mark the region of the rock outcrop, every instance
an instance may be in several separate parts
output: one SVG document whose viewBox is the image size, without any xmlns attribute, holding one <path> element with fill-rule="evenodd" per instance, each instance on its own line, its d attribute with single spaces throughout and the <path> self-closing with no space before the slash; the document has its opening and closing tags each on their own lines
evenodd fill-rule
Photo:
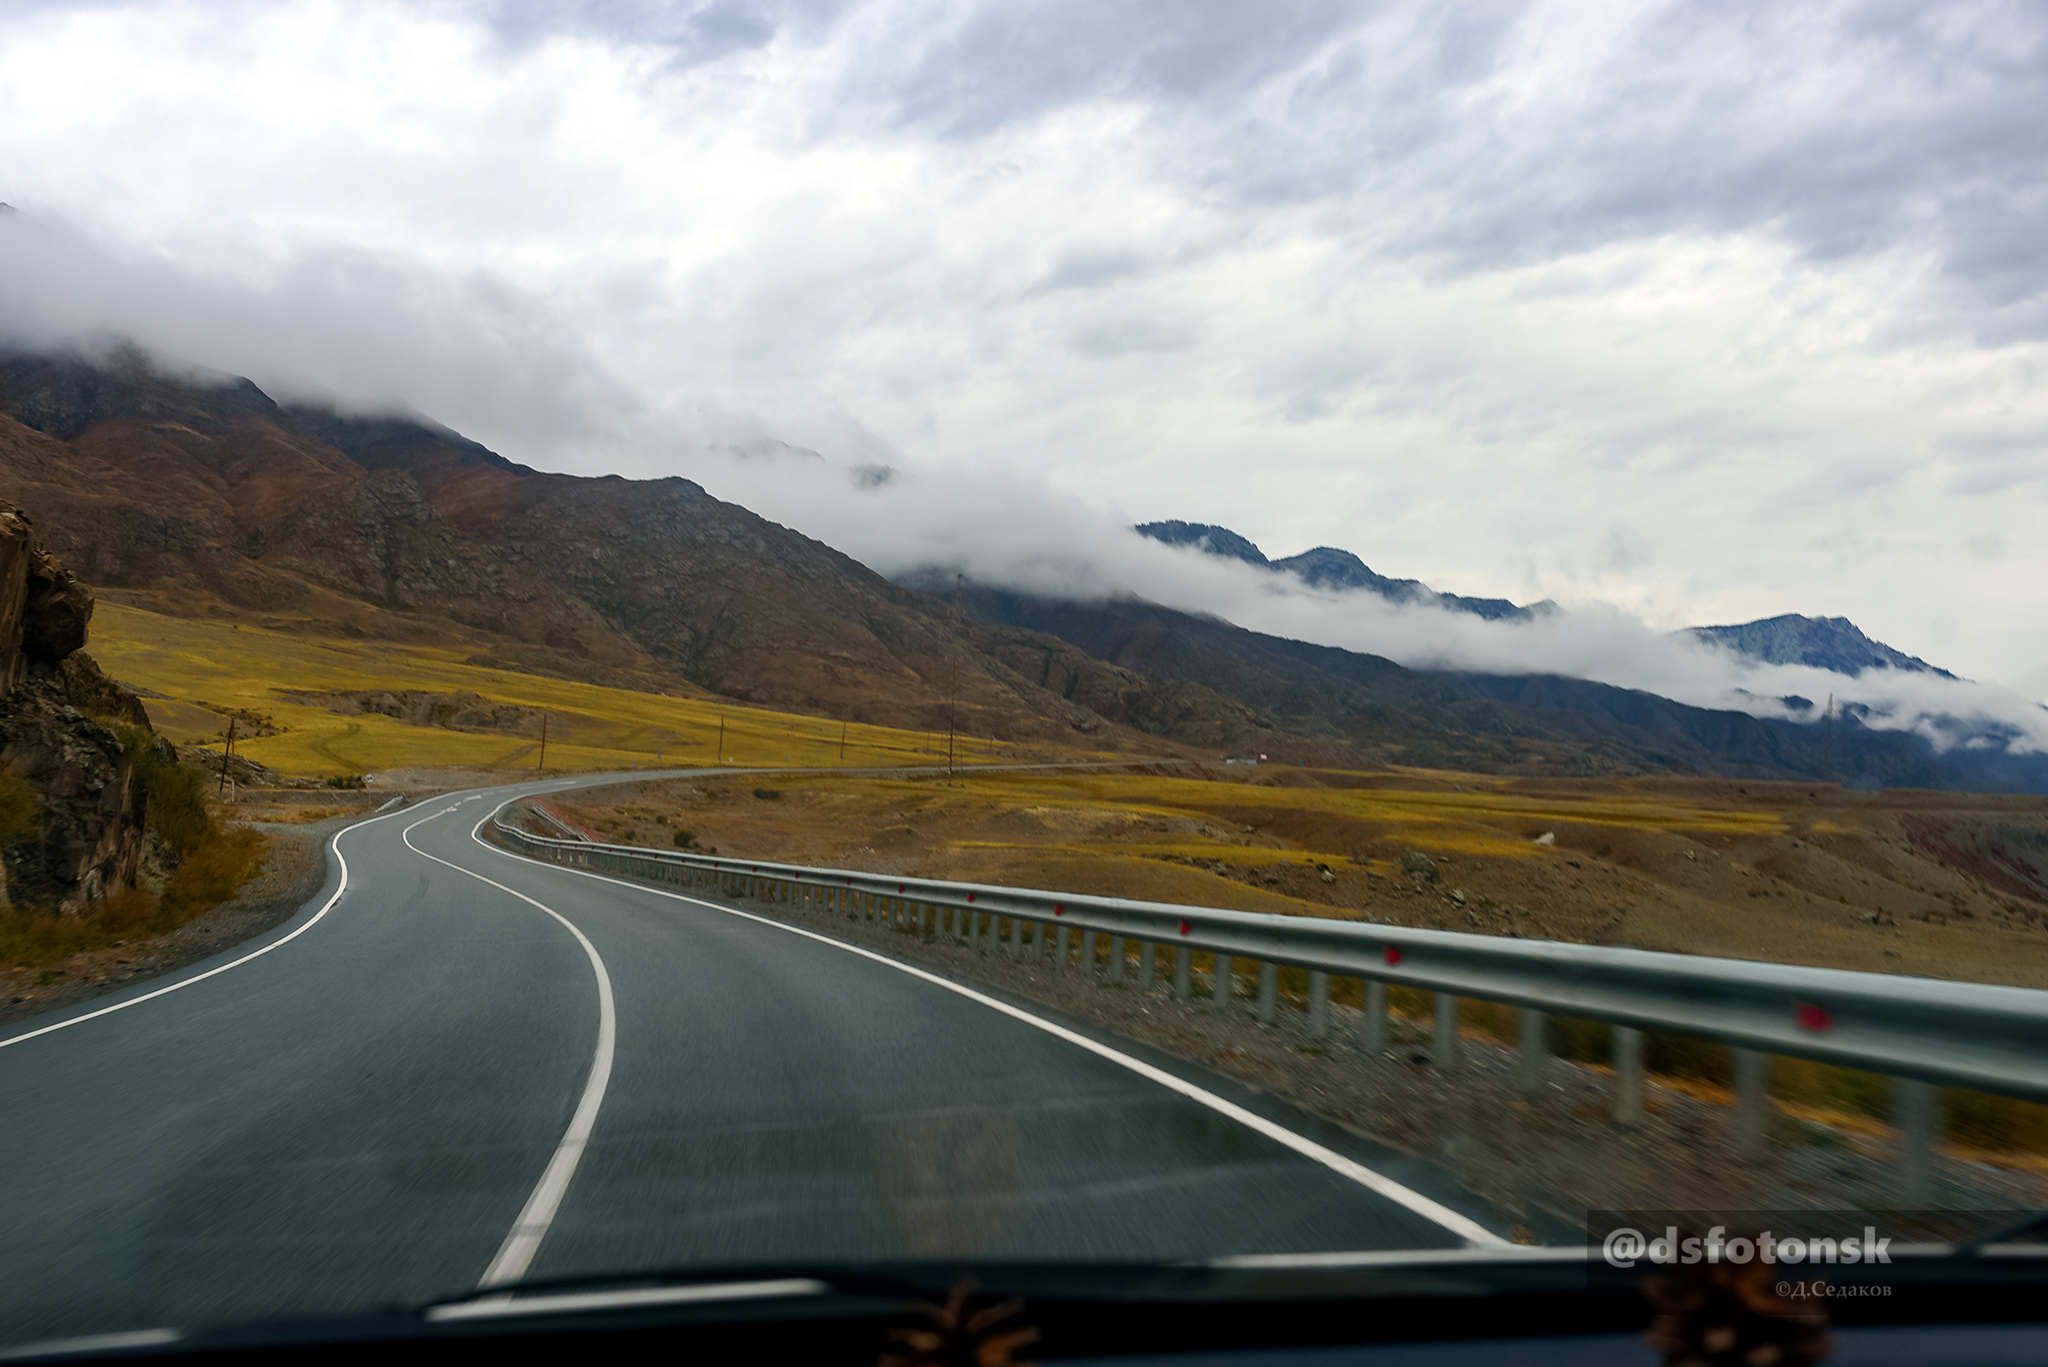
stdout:
<svg viewBox="0 0 2048 1367">
<path fill-rule="evenodd" d="M 34 830 L 19 833 L 13 846 L 0 851 L 7 899 L 18 907 L 73 914 L 119 887 L 132 885 L 151 846 L 145 824 L 146 795 L 130 754 L 108 721 L 148 725 L 138 700 L 106 678 L 84 651 L 93 604 L 91 593 L 42 548 L 28 518 L 15 506 L 0 501 L 0 773 L 27 782 L 39 810 Z"/>
</svg>

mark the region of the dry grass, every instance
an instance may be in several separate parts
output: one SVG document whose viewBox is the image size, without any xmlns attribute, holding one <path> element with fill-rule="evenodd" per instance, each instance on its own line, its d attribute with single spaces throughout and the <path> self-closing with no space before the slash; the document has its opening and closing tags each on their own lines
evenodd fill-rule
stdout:
<svg viewBox="0 0 2048 1367">
<path fill-rule="evenodd" d="M 230 623 L 169 616 L 103 601 L 95 614 L 92 652 L 109 675 L 166 697 L 145 701 L 158 730 L 180 744 L 215 742 L 227 726 L 221 708 L 245 710 L 267 718 L 282 733 L 236 743 L 238 752 L 290 776 L 325 777 L 425 766 L 489 770 L 535 767 L 541 750 L 538 730 L 471 732 L 418 725 L 382 715 L 343 715 L 281 696 L 291 692 L 467 692 L 549 714 L 546 758 L 550 769 L 581 770 L 717 763 L 721 752 L 735 764 L 874 767 L 942 763 L 946 737 L 863 724 L 847 725 L 842 756 L 840 723 L 820 718 L 549 678 L 464 663 L 476 647 L 340 641 Z M 996 747 L 972 760 L 1018 758 L 1015 747 Z"/>
<path fill-rule="evenodd" d="M 1179 766 L 1157 772 L 990 773 L 882 778 L 824 775 L 778 780 L 778 800 L 755 799 L 752 779 L 656 784 L 583 797 L 572 814 L 617 839 L 667 846 L 676 827 L 730 853 L 1238 909 L 1360 918 L 1398 924 L 2048 988 L 2048 905 L 2006 894 L 1906 841 L 1900 831 L 1912 808 L 1864 794 L 1811 795 L 1802 785 L 1747 785 L 1747 793 L 1668 781 L 1543 782 L 1424 772 L 1365 774 Z M 1998 821 L 2048 820 L 2048 801 L 1985 797 Z M 1409 852 L 1426 852 L 1440 868 L 1434 883 L 1403 876 Z M 1920 795 L 1956 820 L 1968 817 L 1968 795 Z"/>
</svg>

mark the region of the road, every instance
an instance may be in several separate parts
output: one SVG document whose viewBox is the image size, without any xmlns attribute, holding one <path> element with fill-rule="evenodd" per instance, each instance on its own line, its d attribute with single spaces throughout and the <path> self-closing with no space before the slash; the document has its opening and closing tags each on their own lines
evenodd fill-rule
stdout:
<svg viewBox="0 0 2048 1367">
<path fill-rule="evenodd" d="M 1401 1202 L 1128 1065 L 1122 1047 L 1087 1049 L 1034 1019 L 820 936 L 698 900 L 535 863 L 483 844 L 474 830 L 505 801 L 561 782 L 456 794 L 352 826 L 336 838 L 327 887 L 289 924 L 203 964 L 16 1027 L 0 1042 L 0 1342 L 367 1309 L 466 1292 L 486 1279 L 549 1278 L 659 1265 L 916 1257 L 1170 1259 L 1267 1252 L 1460 1245 L 1457 1224 Z M 1280 1126 L 1302 1122 L 1198 1070 L 1152 1058 L 1206 1095 L 1244 1104 Z"/>
</svg>

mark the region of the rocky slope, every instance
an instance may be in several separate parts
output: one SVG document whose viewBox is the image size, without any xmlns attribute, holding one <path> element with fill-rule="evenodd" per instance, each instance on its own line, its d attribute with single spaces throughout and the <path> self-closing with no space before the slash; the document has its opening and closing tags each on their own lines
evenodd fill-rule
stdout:
<svg viewBox="0 0 2048 1367">
<path fill-rule="evenodd" d="M 1691 628 L 1689 634 L 1767 663 L 1806 665 L 1854 676 L 1870 668 L 1892 668 L 1955 677 L 1949 672 L 1868 637 L 1847 618 L 1813 618 L 1792 613 L 1742 624 Z"/>
<path fill-rule="evenodd" d="M 133 884 L 151 845 L 144 826 L 146 796 L 128 751 L 105 721 L 145 722 L 136 699 L 107 680 L 83 651 L 94 601 L 82 584 L 39 544 L 30 520 L 11 504 L 0 503 L 0 786 L 32 796 L 34 814 L 15 821 L 0 856 L 5 872 L 5 893 L 12 905 L 74 913 L 113 890 Z"/>
</svg>

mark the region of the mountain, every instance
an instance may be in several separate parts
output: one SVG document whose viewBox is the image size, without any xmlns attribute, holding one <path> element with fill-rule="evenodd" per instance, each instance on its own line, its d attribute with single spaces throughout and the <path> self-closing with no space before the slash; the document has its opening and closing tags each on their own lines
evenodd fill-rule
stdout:
<svg viewBox="0 0 2048 1367">
<path fill-rule="evenodd" d="M 1290 641 L 1133 600 L 1076 604 L 972 586 L 957 593 L 951 574 L 895 585 L 833 549 L 709 495 L 692 481 L 578 477 L 530 470 L 427 420 L 279 404 L 245 379 L 165 371 L 133 353 L 108 357 L 0 355 L 0 495 L 25 509 L 52 550 L 106 597 L 162 612 L 238 620 L 374 648 L 378 639 L 434 642 L 479 663 L 671 693 L 699 692 L 814 714 L 910 727 L 1145 753 L 1248 753 L 1337 766 L 1400 764 L 1528 774 L 1693 773 L 1812 779 L 1828 773 L 1822 728 L 1716 712 L 1575 680 L 1421 674 L 1375 656 Z M 1868 730 L 1847 712 L 1836 720 L 1836 772 L 1853 784 L 2048 789 L 2048 761 L 1995 754 L 1937 756 L 1920 737 Z"/>
<path fill-rule="evenodd" d="M 1812 618 L 1793 613 L 1737 625 L 1690 628 L 1688 634 L 1767 663 L 1806 665 L 1854 676 L 1869 668 L 1891 668 L 1930 673 L 1953 679 L 1955 675 L 1868 637 L 1847 618 Z"/>
<path fill-rule="evenodd" d="M 1467 597 L 1438 592 L 1417 580 L 1388 578 L 1373 571 L 1353 552 L 1321 546 L 1291 557 L 1270 561 L 1256 544 L 1224 527 L 1170 520 L 1139 525 L 1136 529 L 1140 534 L 1169 545 L 1194 547 L 1207 553 L 1295 576 L 1311 588 L 1369 591 L 1396 603 L 1432 606 L 1476 615 L 1491 620 L 1529 620 L 1548 606 L 1522 607 L 1504 599 Z"/>
<path fill-rule="evenodd" d="M 630 481 L 535 472 L 428 421 L 278 404 L 245 379 L 167 371 L 134 352 L 104 356 L 0 356 L 0 494 L 25 508 L 62 559 L 105 596 L 168 614 L 225 616 L 326 637 L 425 641 L 466 649 L 478 663 L 668 692 L 702 690 L 741 701 L 904 727 L 943 730 L 954 719 L 975 735 L 1163 748 L 1146 738 L 1248 727 L 1243 706 L 1196 688 L 1160 683 L 1093 659 L 1064 642 L 1016 631 L 971 633 L 946 602 L 895 586 L 835 550 L 711 496 L 689 480 Z"/>
<path fill-rule="evenodd" d="M 1250 705 L 1273 729 L 1273 757 L 1330 764 L 1349 754 L 1374 762 L 1511 774 L 1614 775 L 1679 773 L 1765 780 L 1840 781 L 1849 786 L 2048 792 L 2048 757 L 1959 748 L 1940 754 L 1918 734 L 1867 728 L 1854 708 L 1836 717 L 1831 756 L 1825 727 L 1690 706 L 1646 692 L 1551 675 L 1503 676 L 1409 670 L 1379 657 L 1265 635 L 1215 619 L 1133 600 L 1081 602 L 971 587 L 961 601 L 979 620 L 1060 637 L 1101 659 L 1161 680 L 1198 685 Z"/>
</svg>

